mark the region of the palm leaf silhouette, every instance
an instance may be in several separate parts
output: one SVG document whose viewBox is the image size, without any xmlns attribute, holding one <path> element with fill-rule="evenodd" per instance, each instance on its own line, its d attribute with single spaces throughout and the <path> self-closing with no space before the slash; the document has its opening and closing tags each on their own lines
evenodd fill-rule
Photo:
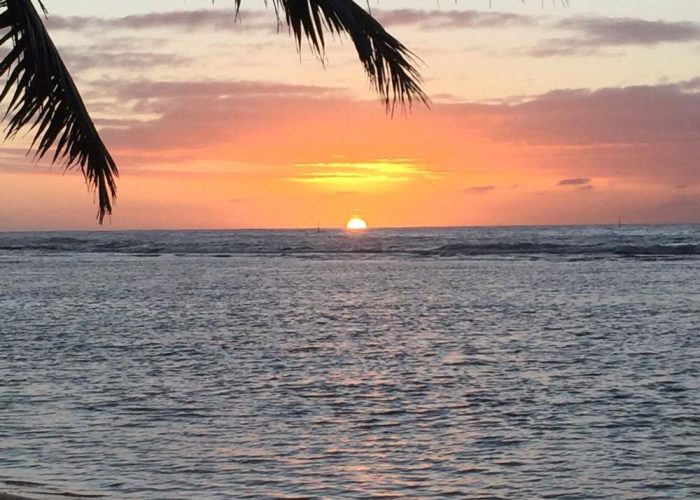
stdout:
<svg viewBox="0 0 700 500">
<path fill-rule="evenodd" d="M 117 166 L 102 140 L 89 114 L 74 82 L 48 32 L 32 0 L 0 0 L 0 30 L 6 31 L 0 38 L 0 46 L 10 48 L 0 65 L 0 75 L 5 81 L 0 96 L 0 102 L 7 106 L 6 139 L 14 138 L 20 130 L 27 129 L 34 134 L 31 149 L 38 161 L 50 153 L 52 164 L 59 163 L 66 169 L 80 169 L 89 187 L 97 192 L 99 224 L 112 212 L 116 191 Z M 396 106 L 409 107 L 416 101 L 427 104 L 428 98 L 422 89 L 420 76 L 415 67 L 416 59 L 406 47 L 393 37 L 367 12 L 352 0 L 271 0 L 279 21 L 286 23 L 300 50 L 303 39 L 308 41 L 315 54 L 322 58 L 326 44 L 325 33 L 335 36 L 348 35 L 352 41 L 367 75 L 389 111 L 393 112 Z M 241 8 L 241 0 L 234 0 L 236 12 Z M 47 13 L 42 0 L 36 0 L 42 11 Z"/>
<path fill-rule="evenodd" d="M 80 168 L 88 184 L 96 190 L 98 198 L 98 219 L 101 224 L 105 216 L 111 213 L 116 190 L 115 178 L 118 174 L 117 166 L 102 141 L 87 111 L 74 82 L 46 30 L 39 14 L 30 0 L 0 0 L 0 7 L 6 8 L 0 15 L 0 29 L 8 29 L 0 41 L 0 47 L 10 43 L 12 47 L 0 64 L 0 77 L 7 78 L 0 96 L 0 102 L 9 99 L 6 116 L 9 120 L 6 127 L 6 138 L 13 138 L 22 128 L 29 127 L 34 133 L 32 147 L 38 160 L 54 148 L 52 163 L 61 162 L 66 169 Z"/>
<path fill-rule="evenodd" d="M 273 4 L 279 18 L 283 17 L 300 49 L 303 38 L 307 39 L 313 51 L 322 58 L 325 48 L 324 30 L 333 35 L 347 34 L 353 42 L 360 60 L 372 84 L 384 101 L 388 109 L 393 110 L 397 104 L 410 107 L 415 100 L 427 104 L 429 100 L 421 87 L 421 77 L 415 67 L 416 58 L 404 45 L 391 35 L 367 12 L 352 0 L 274 0 Z M 240 8 L 241 0 L 236 0 L 236 9 Z"/>
</svg>

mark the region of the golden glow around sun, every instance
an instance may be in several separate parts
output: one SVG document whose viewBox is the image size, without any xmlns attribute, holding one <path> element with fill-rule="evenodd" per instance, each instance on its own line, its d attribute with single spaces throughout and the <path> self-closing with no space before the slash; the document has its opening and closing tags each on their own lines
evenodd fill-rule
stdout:
<svg viewBox="0 0 700 500">
<path fill-rule="evenodd" d="M 440 178 L 431 172 L 428 167 L 410 159 L 393 158 L 371 161 L 349 162 L 305 163 L 294 164 L 298 170 L 296 174 L 288 180 L 307 184 L 329 189 L 349 189 L 366 192 L 394 188 L 402 184 L 423 179 L 435 180 Z"/>
<path fill-rule="evenodd" d="M 366 222 L 361 218 L 357 217 L 353 217 L 347 222 L 346 227 L 349 230 L 364 230 L 368 227 Z"/>
</svg>

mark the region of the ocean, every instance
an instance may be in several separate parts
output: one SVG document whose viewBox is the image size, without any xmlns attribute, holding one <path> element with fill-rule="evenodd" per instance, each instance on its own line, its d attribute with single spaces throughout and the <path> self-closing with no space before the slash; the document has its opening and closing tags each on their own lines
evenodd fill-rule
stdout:
<svg viewBox="0 0 700 500">
<path fill-rule="evenodd" d="M 369 230 L 358 234 L 344 231 L 189 231 L 0 233 L 0 489 L 32 494 L 63 493 L 130 499 L 324 498 L 700 498 L 700 226 L 599 226 Z"/>
</svg>

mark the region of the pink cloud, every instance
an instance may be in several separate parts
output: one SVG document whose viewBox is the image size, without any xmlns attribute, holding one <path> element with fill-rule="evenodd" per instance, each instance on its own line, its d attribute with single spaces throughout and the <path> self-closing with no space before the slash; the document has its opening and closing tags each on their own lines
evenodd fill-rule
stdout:
<svg viewBox="0 0 700 500">
<path fill-rule="evenodd" d="M 596 54 L 602 49 L 606 48 L 626 46 L 653 46 L 665 43 L 690 43 L 700 41 L 700 24 L 689 22 L 651 21 L 632 18 L 611 18 L 588 16 L 579 16 L 566 19 L 556 23 L 552 28 L 567 31 L 572 34 L 565 38 L 547 39 L 526 52 L 533 57 L 577 56 L 588 56 Z"/>
<path fill-rule="evenodd" d="M 161 29 L 165 28 L 187 30 L 233 30 L 246 31 L 263 29 L 272 30 L 277 26 L 274 12 L 241 12 L 237 18 L 234 9 L 210 9 L 192 11 L 176 11 L 134 15 L 115 18 L 109 18 L 74 16 L 49 16 L 47 22 L 49 27 L 52 31 L 61 30 L 71 31 L 88 30 L 120 29 L 139 30 Z"/>
<path fill-rule="evenodd" d="M 532 25 L 536 21 L 531 17 L 512 13 L 498 12 L 486 12 L 470 10 L 465 11 L 455 10 L 429 10 L 407 9 L 390 10 L 373 12 L 379 21 L 387 26 L 408 25 L 427 30 L 467 28 L 494 28 L 514 26 Z"/>
<path fill-rule="evenodd" d="M 158 118 L 143 122 L 125 122 L 120 128 L 105 127 L 105 137 L 113 147 L 132 151 L 161 151 L 228 147 L 231 159 L 251 161 L 271 157 L 271 151 L 250 149 L 269 142 L 269 150 L 302 150 L 300 145 L 317 144 L 317 150 L 331 152 L 335 149 L 357 150 L 363 147 L 374 150 L 384 146 L 400 157 L 402 151 L 411 155 L 432 154 L 438 149 L 444 151 L 437 156 L 451 159 L 449 168 L 458 168 L 471 153 L 469 143 L 476 140 L 506 144 L 519 155 L 524 168 L 562 169 L 573 174 L 571 178 L 618 176 L 655 179 L 659 182 L 687 183 L 700 181 L 697 165 L 697 145 L 700 141 L 700 94 L 684 84 L 602 89 L 597 91 L 579 90 L 554 91 L 517 104 L 481 104 L 471 103 L 437 104 L 428 112 L 420 110 L 408 118 L 388 119 L 375 103 L 352 101 L 337 89 L 261 82 L 116 82 L 108 89 L 139 111 L 156 114 Z M 492 160 L 497 161 L 497 153 L 491 152 Z"/>
</svg>

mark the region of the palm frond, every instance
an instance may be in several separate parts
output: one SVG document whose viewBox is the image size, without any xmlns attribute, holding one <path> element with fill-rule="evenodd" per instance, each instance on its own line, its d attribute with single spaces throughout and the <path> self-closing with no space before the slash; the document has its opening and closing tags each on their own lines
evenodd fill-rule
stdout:
<svg viewBox="0 0 700 500">
<path fill-rule="evenodd" d="M 411 51 L 386 31 L 380 23 L 367 11 L 352 0 L 272 0 L 277 15 L 284 19 L 300 49 L 303 38 L 307 39 L 312 49 L 319 57 L 323 57 L 326 42 L 324 32 L 334 35 L 347 34 L 353 42 L 360 60 L 373 86 L 384 102 L 388 110 L 393 111 L 397 105 L 410 107 L 416 101 L 427 105 L 430 101 L 422 88 L 421 76 L 416 68 L 417 59 Z M 236 11 L 240 9 L 241 0 L 235 0 Z"/>
<path fill-rule="evenodd" d="M 60 56 L 31 0 L 0 0 L 0 30 L 7 30 L 0 38 L 0 46 L 11 45 L 9 51 L 0 64 L 0 77 L 6 79 L 0 97 L 0 103 L 8 100 L 6 117 L 6 138 L 12 138 L 21 130 L 27 128 L 35 134 L 31 147 L 38 161 L 53 149 L 52 163 L 61 163 L 65 169 L 80 168 L 90 188 L 96 190 L 98 198 L 98 219 L 101 224 L 106 214 L 111 214 L 116 192 L 115 178 L 118 174 L 117 166 L 102 141 L 88 113 L 74 82 Z"/>
<path fill-rule="evenodd" d="M 0 78 L 5 79 L 0 95 L 0 103 L 6 103 L 6 137 L 11 138 L 24 128 L 35 133 L 31 147 L 38 161 L 53 150 L 52 163 L 61 163 L 65 169 L 80 168 L 90 188 L 96 190 L 98 198 L 98 219 L 101 224 L 107 214 L 111 214 L 116 192 L 117 166 L 103 143 L 72 79 L 31 0 L 0 0 L 0 47 L 8 46 L 9 50 L 0 63 Z M 353 42 L 361 62 L 373 85 L 388 109 L 393 112 L 396 106 L 409 107 L 416 101 L 428 104 L 429 100 L 421 86 L 421 78 L 415 66 L 417 59 L 405 46 L 392 36 L 367 12 L 352 0 L 271 0 L 280 21 L 283 17 L 300 49 L 303 39 L 307 39 L 313 51 L 323 59 L 326 43 L 325 34 L 338 35 L 347 34 Z M 42 0 L 37 0 L 42 11 L 47 13 Z M 240 9 L 241 0 L 234 0 L 236 10 Z"/>
</svg>

